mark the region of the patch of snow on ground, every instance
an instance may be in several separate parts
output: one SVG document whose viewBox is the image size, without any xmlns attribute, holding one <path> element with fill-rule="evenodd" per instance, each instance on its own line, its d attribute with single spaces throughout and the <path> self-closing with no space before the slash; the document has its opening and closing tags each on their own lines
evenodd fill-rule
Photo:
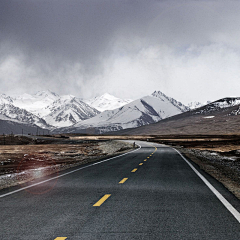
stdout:
<svg viewBox="0 0 240 240">
<path fill-rule="evenodd" d="M 204 117 L 202 118 L 210 119 L 216 117 L 214 116 L 206 116 L 208 117 Z"/>
</svg>

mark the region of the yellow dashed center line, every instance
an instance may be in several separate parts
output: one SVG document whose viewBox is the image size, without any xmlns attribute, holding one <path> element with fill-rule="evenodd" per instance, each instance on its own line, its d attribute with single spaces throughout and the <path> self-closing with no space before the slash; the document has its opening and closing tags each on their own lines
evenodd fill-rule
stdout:
<svg viewBox="0 0 240 240">
<path fill-rule="evenodd" d="M 93 205 L 95 207 L 101 206 L 111 195 L 112 194 L 105 194 L 100 200 Z M 129 178 L 124 178 L 118 183 L 121 184 L 125 183 L 128 179 Z M 68 238 L 66 237 L 58 237 L 53 240 L 64 240 Z M 156 146 L 155 149 L 155 151 L 148 157 L 146 157 L 148 158 L 144 160 L 146 163 L 147 159 L 149 159 L 157 150 Z M 134 169 L 130 172 L 134 172 L 133 173 L 137 171 L 138 169 L 136 168 Z M 144 164 L 142 163 L 139 164 L 140 166 Z"/>
<path fill-rule="evenodd" d="M 121 184 L 122 184 L 127 181 L 128 178 L 124 178 L 118 183 Z"/>
<path fill-rule="evenodd" d="M 93 206 L 98 207 L 96 206 L 101 206 L 111 195 L 112 194 L 105 194 L 100 200 L 93 205 Z"/>
</svg>

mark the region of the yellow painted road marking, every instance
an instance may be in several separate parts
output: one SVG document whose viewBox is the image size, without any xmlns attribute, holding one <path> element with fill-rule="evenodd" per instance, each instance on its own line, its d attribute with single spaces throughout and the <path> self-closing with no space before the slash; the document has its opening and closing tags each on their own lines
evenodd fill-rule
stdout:
<svg viewBox="0 0 240 240">
<path fill-rule="evenodd" d="M 68 238 L 66 237 L 58 237 L 53 240 L 64 240 Z"/>
<path fill-rule="evenodd" d="M 144 164 L 142 163 L 139 164 L 140 166 Z"/>
<path fill-rule="evenodd" d="M 112 195 L 110 194 L 106 194 L 97 202 L 92 206 L 100 206 Z"/>
<path fill-rule="evenodd" d="M 146 159 L 143 161 L 147 161 L 147 159 Z"/>
<path fill-rule="evenodd" d="M 149 158 L 151 157 L 146 157 Z"/>
<path fill-rule="evenodd" d="M 131 171 L 132 172 L 136 172 L 137 170 L 137 168 L 136 168 Z"/>
<path fill-rule="evenodd" d="M 119 184 L 123 184 L 125 182 L 127 182 L 125 181 L 129 178 L 123 178 L 119 183 Z"/>
</svg>

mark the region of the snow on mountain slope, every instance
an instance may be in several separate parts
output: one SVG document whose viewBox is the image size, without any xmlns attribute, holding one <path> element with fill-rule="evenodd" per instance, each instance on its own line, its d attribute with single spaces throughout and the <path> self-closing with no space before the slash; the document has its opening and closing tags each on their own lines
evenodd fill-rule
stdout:
<svg viewBox="0 0 240 240">
<path fill-rule="evenodd" d="M 128 99 L 123 99 L 117 98 L 107 93 L 106 93 L 101 96 L 93 98 L 94 99 L 84 100 L 84 102 L 85 102 L 89 105 L 95 108 L 99 111 L 102 112 L 106 110 L 112 110 L 123 106 L 133 101 L 134 100 Z"/>
<path fill-rule="evenodd" d="M 232 107 L 240 104 L 240 97 L 231 97 L 227 98 L 224 98 L 213 102 L 212 105 L 213 105 L 222 109 L 223 108 Z"/>
<path fill-rule="evenodd" d="M 163 93 L 160 91 L 156 91 L 151 95 L 160 99 L 164 102 L 169 102 L 174 106 L 180 110 L 181 112 L 185 112 L 191 110 L 186 106 L 184 105 L 180 102 L 174 99 L 167 96 Z"/>
<path fill-rule="evenodd" d="M 8 119 L 14 121 L 22 122 L 26 122 L 30 124 L 35 124 L 41 127 L 46 128 L 69 126 L 74 124 L 78 122 L 89 118 L 94 116 L 99 113 L 99 111 L 91 107 L 77 98 L 72 95 L 65 95 L 61 96 L 48 90 L 46 91 L 42 91 L 32 95 L 26 93 L 17 97 L 13 98 L 9 97 L 4 94 L 0 95 L 1 112 Z M 47 125 L 46 120 L 48 123 Z"/>
<path fill-rule="evenodd" d="M 186 106 L 192 110 L 202 107 L 212 102 L 210 101 L 208 101 L 204 103 L 197 102 L 195 101 L 196 102 L 191 102 L 187 104 L 188 105 Z"/>
<path fill-rule="evenodd" d="M 17 97 L 13 99 L 13 105 L 18 106 L 16 107 L 22 108 L 40 117 L 41 117 L 50 113 L 48 109 L 47 110 L 47 106 L 51 105 L 53 102 L 60 98 L 60 96 L 59 95 L 48 90 L 46 91 L 40 91 L 33 95 L 27 94 L 26 93 Z"/>
<path fill-rule="evenodd" d="M 174 99 L 167 96 L 159 91 L 155 91 L 151 96 L 147 96 L 137 100 L 136 101 L 120 99 L 110 95 L 106 94 L 88 101 L 87 102 L 101 110 L 110 109 L 101 113 L 93 107 L 90 106 L 79 99 L 71 95 L 60 96 L 57 94 L 50 91 L 42 91 L 33 95 L 25 94 L 15 98 L 8 97 L 4 94 L 0 95 L 0 105 L 1 103 L 0 114 L 5 118 L 17 122 L 22 122 L 30 124 L 35 124 L 43 128 L 52 128 L 52 126 L 59 128 L 73 126 L 73 128 L 82 128 L 80 129 L 91 127 L 101 128 L 102 132 L 107 131 L 140 126 L 156 122 L 160 120 L 183 112 L 188 110 L 188 108 Z"/>
<path fill-rule="evenodd" d="M 137 127 L 148 124 L 154 123 L 160 120 L 183 112 L 188 109 L 182 104 L 173 99 L 168 97 L 165 95 L 156 92 L 150 96 L 146 96 L 140 99 L 134 101 L 119 108 L 112 110 L 107 110 L 101 113 L 94 117 L 76 124 L 68 129 L 64 129 L 64 131 L 76 131 L 79 129 L 94 128 L 98 128 L 100 133 L 128 128 L 132 128 Z"/>
<path fill-rule="evenodd" d="M 14 122 L 21 123 L 25 123 L 33 125 L 36 125 L 42 128 L 52 128 L 44 120 L 33 114 L 29 112 L 24 109 L 19 108 L 10 103 L 2 103 L 4 104 L 0 104 L 0 119 L 3 120 L 10 120 Z"/>
<path fill-rule="evenodd" d="M 229 114 L 229 116 L 235 116 L 240 115 L 240 106 L 235 110 L 231 111 Z"/>
<path fill-rule="evenodd" d="M 13 102 L 12 98 L 11 97 L 4 94 L 0 94 L 0 104 L 8 104 Z"/>
<path fill-rule="evenodd" d="M 191 102 L 187 104 L 187 108 L 188 107 L 192 110 L 203 106 L 205 104 L 203 104 L 199 102 L 194 101 L 196 102 Z"/>
<path fill-rule="evenodd" d="M 194 114 L 204 114 L 213 112 L 230 107 L 237 106 L 235 105 L 240 105 L 240 97 L 228 97 L 230 98 L 225 98 L 217 100 L 199 108 Z"/>
<path fill-rule="evenodd" d="M 77 98 L 69 96 L 63 96 L 63 97 L 57 100 L 51 105 L 47 106 L 50 112 L 51 113 L 43 117 L 46 121 L 48 124 L 53 125 L 56 127 L 63 127 L 70 126 L 76 123 L 95 116 L 100 112 L 94 108 L 91 107 Z"/>
</svg>

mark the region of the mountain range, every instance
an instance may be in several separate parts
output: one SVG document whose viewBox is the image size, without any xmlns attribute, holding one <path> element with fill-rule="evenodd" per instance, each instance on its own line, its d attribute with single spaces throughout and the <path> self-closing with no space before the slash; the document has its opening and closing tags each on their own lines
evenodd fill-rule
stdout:
<svg viewBox="0 0 240 240">
<path fill-rule="evenodd" d="M 11 97 L 4 94 L 0 94 L 0 130 L 4 133 L 38 132 L 46 130 L 56 133 L 68 132 L 75 133 L 91 133 L 98 134 L 116 131 L 134 131 L 142 131 L 157 125 L 176 120 L 178 123 L 187 119 L 193 119 L 189 126 L 199 117 L 198 121 L 201 122 L 205 119 L 215 121 L 216 117 L 220 113 L 224 114 L 226 112 L 228 117 L 233 116 L 238 116 L 240 113 L 240 98 L 226 98 L 213 102 L 209 102 L 205 105 L 198 102 L 193 102 L 186 105 L 166 95 L 160 91 L 156 91 L 149 95 L 136 100 L 118 98 L 106 93 L 103 95 L 88 100 L 78 98 L 72 95 L 59 95 L 50 91 L 42 91 L 35 94 L 25 94 L 15 97 Z M 162 133 L 168 131 L 168 127 L 161 130 Z M 175 130 L 181 128 L 177 124 Z M 153 131 L 157 133 L 161 127 Z M 228 110 L 233 107 L 232 111 Z M 214 113 L 212 117 L 211 113 Z"/>
<path fill-rule="evenodd" d="M 78 122 L 94 116 L 100 112 L 82 101 L 82 100 L 71 95 L 66 95 L 60 96 L 57 94 L 50 91 L 37 92 L 37 93 L 33 95 L 28 94 L 24 94 L 17 97 L 11 97 L 4 94 L 0 95 L 0 115 L 1 113 L 0 119 L 12 121 L 20 123 L 25 123 L 35 125 L 41 128 L 53 130 L 53 128 L 70 126 Z"/>
<path fill-rule="evenodd" d="M 107 110 L 99 114 L 92 118 L 79 122 L 68 128 L 58 129 L 57 132 L 87 132 L 84 130 L 92 128 L 96 134 L 103 133 L 111 131 L 115 131 L 128 128 L 133 128 L 154 123 L 171 116 L 182 113 L 191 109 L 174 99 L 167 96 L 159 91 L 155 91 L 152 95 L 141 98 L 131 102 L 119 108 L 112 110 Z"/>
<path fill-rule="evenodd" d="M 138 99 L 134 101 L 130 99 L 121 99 L 106 93 L 101 96 L 86 100 L 81 99 L 71 95 L 59 95 L 48 90 L 39 92 L 33 95 L 26 93 L 16 97 L 11 97 L 4 94 L 0 94 L 0 119 L 4 121 L 12 122 L 10 126 L 16 123 L 40 128 L 50 130 L 54 132 L 75 132 L 90 128 L 95 128 L 96 132 L 100 133 L 139 126 L 154 123 L 160 120 L 189 110 L 190 109 L 174 99 L 167 96 L 160 91 L 156 91 L 151 95 Z"/>
</svg>

